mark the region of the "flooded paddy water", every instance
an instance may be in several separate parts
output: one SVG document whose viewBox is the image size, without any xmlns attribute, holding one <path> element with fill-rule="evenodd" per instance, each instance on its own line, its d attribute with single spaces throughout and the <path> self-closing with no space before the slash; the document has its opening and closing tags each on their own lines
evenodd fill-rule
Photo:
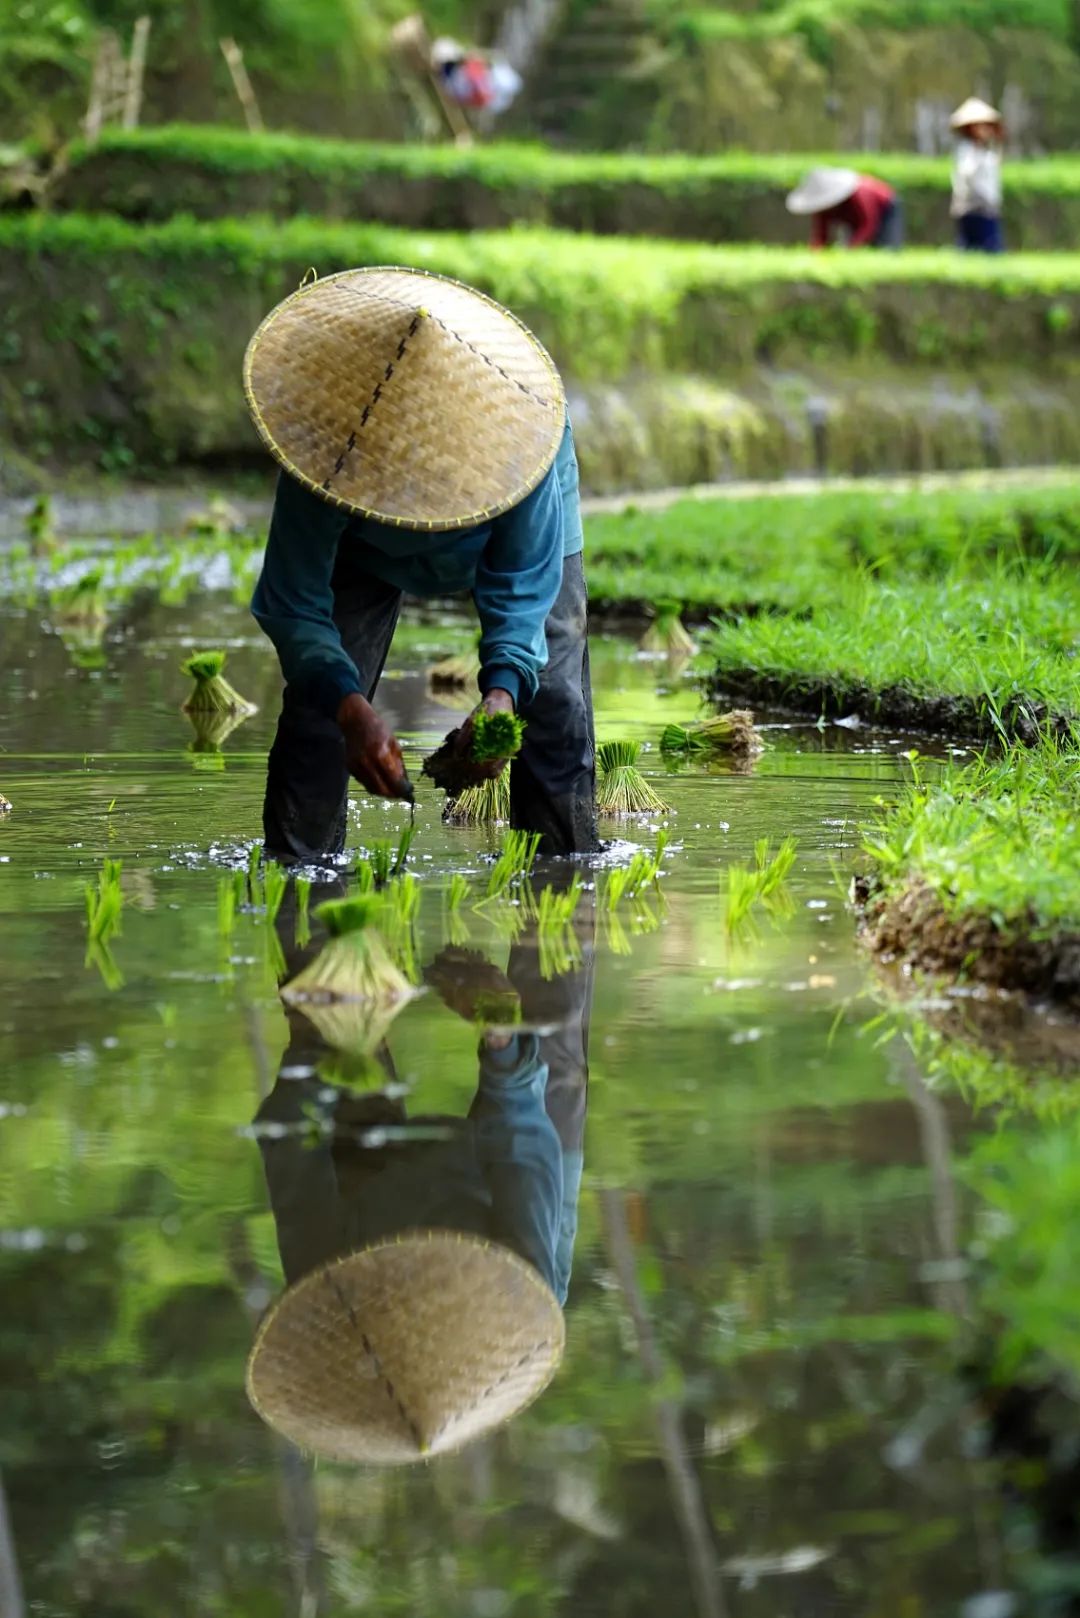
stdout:
<svg viewBox="0 0 1080 1618">
<path fill-rule="evenodd" d="M 979 1221 L 962 1164 L 987 1124 L 921 1072 L 902 1039 L 885 1043 L 843 891 L 857 852 L 856 822 L 895 784 L 909 737 L 766 724 L 767 751 L 747 774 L 693 766 L 669 776 L 654 746 L 662 724 L 697 712 L 692 679 L 609 635 L 594 640 L 598 734 L 646 741 L 649 779 L 673 807 L 658 899 L 616 923 L 585 894 L 570 960 L 546 960 L 527 929 L 512 941 L 490 912 L 447 913 L 446 889 L 455 870 L 481 877 L 495 840 L 486 830 L 444 827 L 431 783 L 421 785 L 410 864 L 422 886 L 413 946 L 418 977 L 451 945 L 479 953 L 454 969 L 490 985 L 507 969 L 547 1067 L 564 1170 L 557 1264 L 569 1270 L 565 1356 L 548 1390 L 512 1422 L 457 1454 L 394 1470 L 310 1459 L 264 1425 L 245 1397 L 245 1365 L 261 1314 L 283 1288 L 281 1256 L 319 1247 L 328 1119 L 361 1118 L 371 1150 L 386 1155 L 417 1120 L 463 1119 L 478 1093 L 477 1029 L 433 985 L 398 1013 L 373 1061 L 353 1063 L 278 997 L 277 968 L 298 949 L 288 903 L 275 932 L 243 910 L 223 928 L 220 885 L 258 839 L 264 766 L 280 693 L 273 656 L 242 609 L 208 593 L 175 608 L 136 599 L 110 628 L 100 669 L 81 667 L 34 613 L 1 618 L 5 699 L 0 716 L 0 787 L 15 809 L 0 825 L 0 891 L 5 979 L 0 1035 L 0 1609 L 47 1618 L 322 1614 L 616 1615 L 962 1614 L 990 1618 L 1018 1611 L 1006 1502 L 958 1373 L 958 1330 L 972 1308 L 965 1259 Z M 427 689 L 423 668 L 468 633 L 414 620 L 401 628 L 380 704 L 406 744 L 410 770 L 456 719 Z M 260 709 L 214 753 L 192 752 L 179 662 L 198 646 L 228 647 L 230 678 Z M 799 840 L 786 908 L 729 937 L 722 894 L 725 866 L 789 835 Z M 123 917 L 107 966 L 87 955 L 84 891 L 108 857 L 122 861 Z M 350 850 L 398 833 L 406 811 L 354 795 Z M 656 840 L 653 822 L 620 826 L 607 865 Z M 373 1195 L 366 1230 L 386 1214 Z"/>
</svg>

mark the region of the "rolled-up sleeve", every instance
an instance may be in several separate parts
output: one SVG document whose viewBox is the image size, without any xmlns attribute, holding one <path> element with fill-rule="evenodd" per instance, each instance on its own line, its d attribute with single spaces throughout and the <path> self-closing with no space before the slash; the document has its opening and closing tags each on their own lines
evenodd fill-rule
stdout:
<svg viewBox="0 0 1080 1618">
<path fill-rule="evenodd" d="M 563 500 L 557 468 L 553 466 L 535 490 L 523 501 L 495 521 L 477 568 L 474 594 L 481 627 L 479 685 L 483 693 L 495 687 L 508 690 L 517 705 L 530 700 L 538 689 L 539 675 L 547 660 L 545 622 L 560 589 L 564 549 Z"/>
<path fill-rule="evenodd" d="M 325 713 L 333 717 L 344 695 L 363 690 L 356 667 L 344 648 L 334 619 L 332 577 L 338 546 L 348 515 L 315 496 L 283 471 L 279 477 L 263 568 L 250 605 L 254 617 L 275 646 L 285 681 Z"/>
</svg>

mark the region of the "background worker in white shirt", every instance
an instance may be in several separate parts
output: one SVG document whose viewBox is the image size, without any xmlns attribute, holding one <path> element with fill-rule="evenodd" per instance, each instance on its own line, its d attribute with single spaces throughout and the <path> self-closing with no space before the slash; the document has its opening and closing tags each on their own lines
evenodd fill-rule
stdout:
<svg viewBox="0 0 1080 1618">
<path fill-rule="evenodd" d="M 1000 253 L 1005 250 L 1001 213 L 1002 205 L 1001 149 L 1003 134 L 1001 114 L 979 98 L 969 98 L 953 115 L 950 122 L 958 137 L 953 169 L 951 214 L 956 223 L 958 244 L 963 250 Z"/>
</svg>

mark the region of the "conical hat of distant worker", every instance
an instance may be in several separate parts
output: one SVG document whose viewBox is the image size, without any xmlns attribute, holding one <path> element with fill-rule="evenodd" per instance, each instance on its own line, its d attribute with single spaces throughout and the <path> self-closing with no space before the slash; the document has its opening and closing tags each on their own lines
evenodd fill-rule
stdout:
<svg viewBox="0 0 1080 1618">
<path fill-rule="evenodd" d="M 987 102 L 975 97 L 970 97 L 950 116 L 951 129 L 958 130 L 980 124 L 999 124 L 1002 120 L 1000 112 Z"/>
<path fill-rule="evenodd" d="M 459 1448 L 512 1418 L 545 1388 L 561 1360 L 565 1338 L 563 1315 L 555 1296 L 531 1266 L 502 1246 L 454 1230 L 422 1230 L 345 1256 L 309 1274 L 283 1294 L 260 1326 L 247 1366 L 247 1393 L 262 1420 L 306 1451 L 333 1461 L 404 1464 Z"/>
<path fill-rule="evenodd" d="M 495 301 L 455 280 L 412 269 L 380 267 L 347 271 L 307 282 L 270 312 L 249 342 L 244 363 L 244 389 L 258 432 L 278 462 L 307 488 L 340 508 L 408 529 L 441 531 L 474 526 L 519 504 L 536 486 L 554 461 L 565 427 L 565 394 L 557 370 L 545 349 L 525 326 Z"/>
<path fill-rule="evenodd" d="M 797 187 L 787 196 L 786 205 L 789 212 L 801 215 L 807 215 L 825 211 L 846 201 L 855 193 L 860 181 L 858 172 L 851 169 L 821 167 L 811 171 Z"/>
</svg>

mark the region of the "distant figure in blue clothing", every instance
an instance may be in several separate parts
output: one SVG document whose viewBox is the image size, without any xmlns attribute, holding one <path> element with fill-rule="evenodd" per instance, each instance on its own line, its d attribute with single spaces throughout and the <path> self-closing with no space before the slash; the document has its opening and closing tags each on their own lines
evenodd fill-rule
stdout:
<svg viewBox="0 0 1080 1618">
<path fill-rule="evenodd" d="M 287 687 L 270 759 L 263 821 L 268 854 L 286 861 L 318 860 L 343 852 L 349 773 L 378 797 L 413 797 L 399 745 L 372 705 L 405 594 L 433 598 L 471 592 L 480 618 L 481 702 L 457 734 L 456 749 L 468 761 L 475 712 L 518 711 L 527 722 L 523 747 L 509 768 L 513 825 L 540 833 L 543 853 L 582 853 L 597 848 L 593 728 L 577 466 L 562 384 L 547 352 L 514 316 L 481 294 L 452 280 L 407 269 L 355 270 L 308 283 L 269 314 L 251 341 L 245 361 L 245 388 L 258 431 L 282 466 L 262 573 L 252 600 L 253 613 L 276 647 Z M 497 765 L 470 766 L 476 775 L 498 773 Z"/>
</svg>

